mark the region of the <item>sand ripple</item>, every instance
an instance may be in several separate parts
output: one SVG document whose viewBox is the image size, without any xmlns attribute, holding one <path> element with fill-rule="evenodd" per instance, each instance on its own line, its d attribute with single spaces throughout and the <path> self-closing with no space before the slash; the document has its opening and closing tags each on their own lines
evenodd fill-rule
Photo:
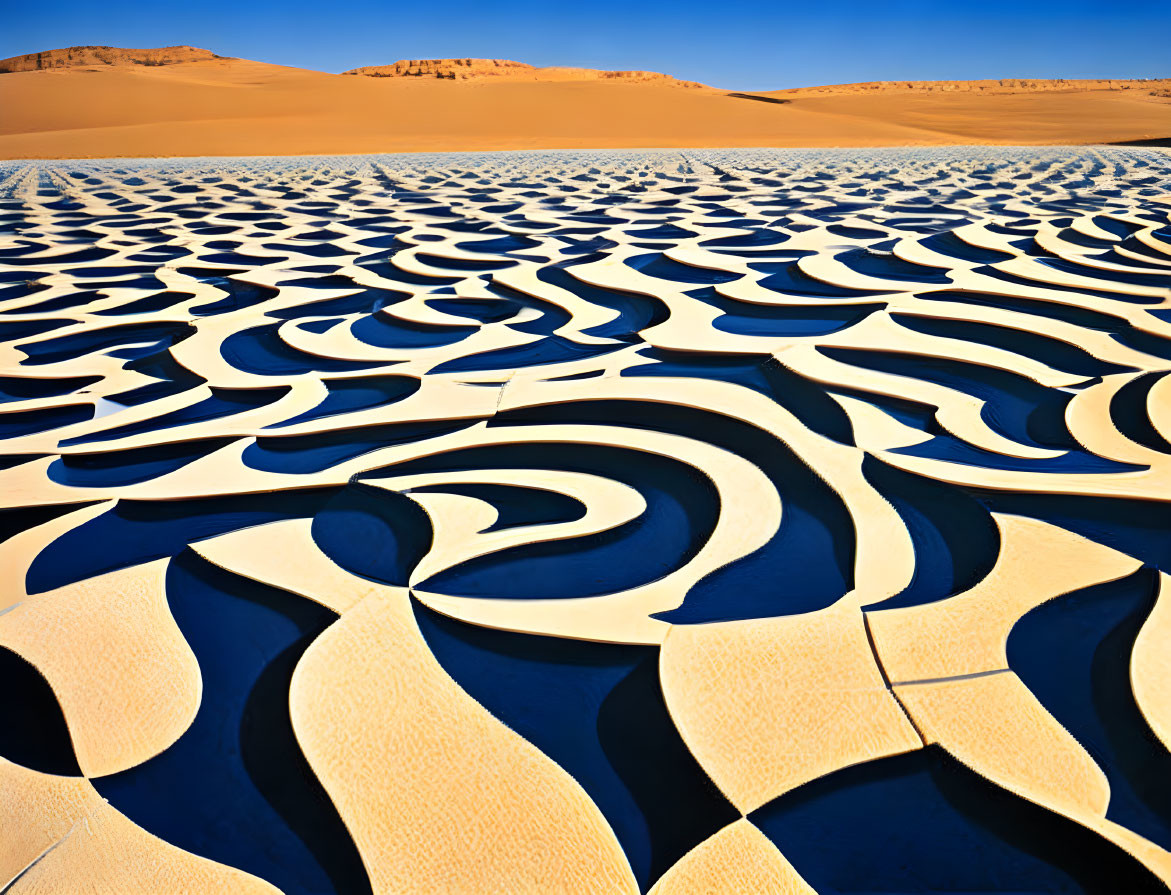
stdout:
<svg viewBox="0 0 1171 895">
<path fill-rule="evenodd" d="M 1171 161 L 1160 150 L 957 150 L 596 152 L 0 163 L 0 507 L 7 522 L 0 601 L 0 666 L 29 696 L 1 698 L 9 722 L 0 747 L 0 878 L 15 892 L 86 891 L 551 892 L 1161 891 L 1171 879 L 1171 725 L 1167 521 L 1171 482 Z"/>
</svg>

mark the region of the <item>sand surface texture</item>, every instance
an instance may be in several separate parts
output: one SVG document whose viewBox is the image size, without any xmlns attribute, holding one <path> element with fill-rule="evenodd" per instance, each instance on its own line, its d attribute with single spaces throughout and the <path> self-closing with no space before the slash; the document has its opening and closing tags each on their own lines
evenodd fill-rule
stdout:
<svg viewBox="0 0 1171 895">
<path fill-rule="evenodd" d="M 1171 163 L 1159 150 L 945 149 L 474 154 L 0 164 L 0 750 L 0 888 L 31 893 L 672 893 L 1045 892 L 1147 895 L 1171 881 L 1171 667 L 1167 529 L 1171 483 Z"/>
<path fill-rule="evenodd" d="M 1095 144 L 1171 138 L 1171 81 L 1053 81 L 900 83 L 747 94 L 688 82 L 652 72 L 611 72 L 566 68 L 538 68 L 506 60 L 406 60 L 390 65 L 365 67 L 340 75 L 221 57 L 197 49 L 121 50 L 100 47 L 53 51 L 0 62 L 0 157 L 9 159 L 131 156 L 332 154 L 406 151 L 623 147 L 831 146 L 973 144 Z"/>
</svg>

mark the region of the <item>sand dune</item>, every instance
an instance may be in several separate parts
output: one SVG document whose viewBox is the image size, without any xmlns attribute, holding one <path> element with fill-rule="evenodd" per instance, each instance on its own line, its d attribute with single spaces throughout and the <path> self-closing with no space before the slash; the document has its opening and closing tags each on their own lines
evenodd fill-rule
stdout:
<svg viewBox="0 0 1171 895">
<path fill-rule="evenodd" d="M 929 86 L 897 82 L 746 94 L 684 82 L 656 73 L 537 68 L 505 60 L 409 60 L 339 75 L 216 56 L 209 51 L 185 47 L 141 51 L 89 46 L 0 60 L 0 158 L 310 154 L 558 148 L 929 145 L 965 143 L 1054 144 L 1101 143 L 1159 139 L 1171 136 L 1171 82 L 942 82 Z M 446 77 L 457 70 L 471 77 Z"/>
</svg>

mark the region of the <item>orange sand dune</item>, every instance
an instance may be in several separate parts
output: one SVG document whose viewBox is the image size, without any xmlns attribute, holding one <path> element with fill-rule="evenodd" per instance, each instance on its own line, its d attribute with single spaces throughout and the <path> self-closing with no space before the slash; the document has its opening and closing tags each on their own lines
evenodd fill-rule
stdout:
<svg viewBox="0 0 1171 895">
<path fill-rule="evenodd" d="M 56 158 L 118 156 L 273 155 L 552 148 L 929 145 L 965 143 L 1103 143 L 1171 137 L 1171 99 L 1163 82 L 1089 82 L 1065 82 L 1061 90 L 1036 81 L 993 90 L 916 88 L 904 82 L 737 95 L 659 75 L 530 68 L 516 62 L 513 76 L 468 78 L 338 75 L 223 57 L 190 48 L 169 48 L 165 51 L 115 51 L 111 48 L 76 48 L 0 61 L 0 131 L 0 158 Z"/>
</svg>

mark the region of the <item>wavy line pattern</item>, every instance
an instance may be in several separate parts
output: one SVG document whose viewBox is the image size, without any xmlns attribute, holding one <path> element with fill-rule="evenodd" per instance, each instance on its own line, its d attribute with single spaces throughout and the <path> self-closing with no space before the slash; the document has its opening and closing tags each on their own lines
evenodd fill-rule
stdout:
<svg viewBox="0 0 1171 895">
<path fill-rule="evenodd" d="M 609 152 L 0 163 L 0 710 L 0 886 L 4 892 L 573 893 L 1165 892 L 1171 881 L 1171 540 L 1171 159 L 1160 150 L 950 150 Z"/>
</svg>

